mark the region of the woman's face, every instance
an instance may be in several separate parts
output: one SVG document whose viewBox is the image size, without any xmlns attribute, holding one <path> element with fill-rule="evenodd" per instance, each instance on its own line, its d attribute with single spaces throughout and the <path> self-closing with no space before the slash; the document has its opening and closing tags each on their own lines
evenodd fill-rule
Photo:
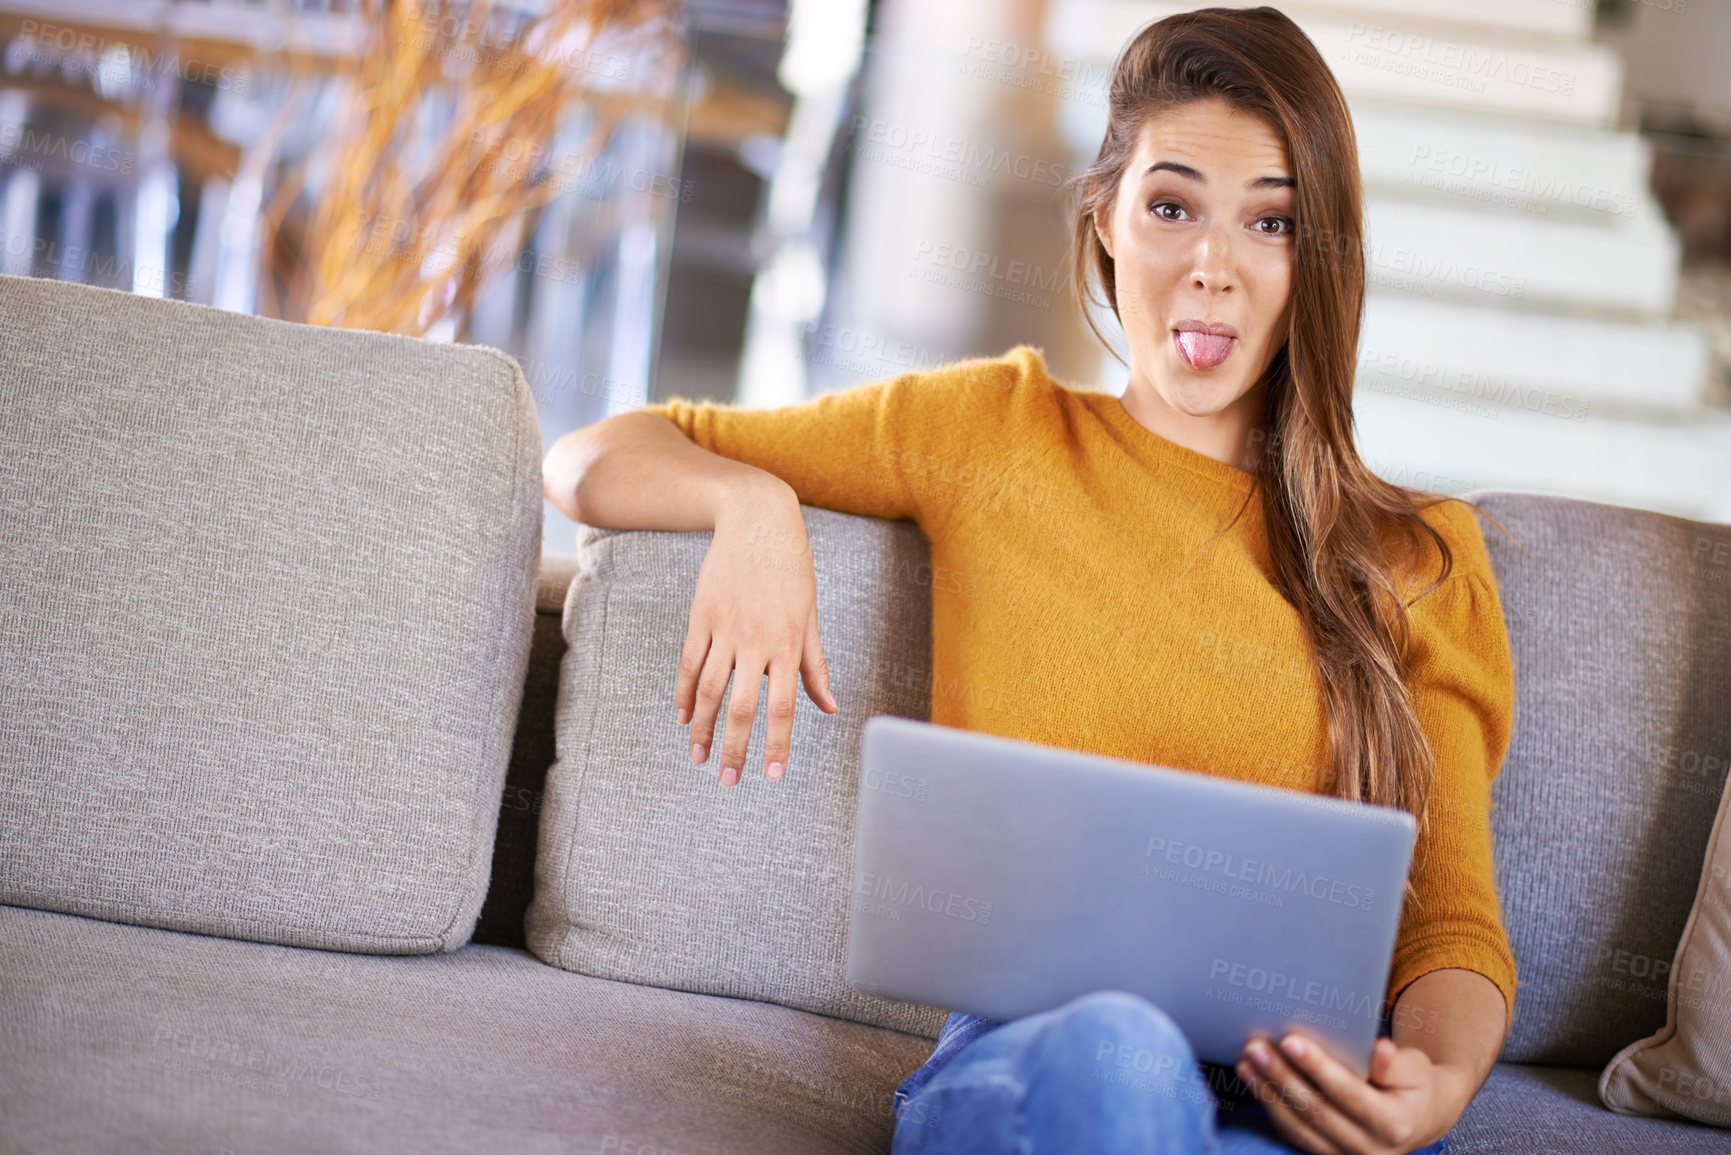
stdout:
<svg viewBox="0 0 1731 1155">
<path fill-rule="evenodd" d="M 1285 150 L 1276 133 L 1260 119 L 1233 111 L 1224 101 L 1208 98 L 1152 114 L 1144 121 L 1135 153 L 1122 174 L 1109 215 L 1097 212 L 1094 223 L 1115 266 L 1118 312 L 1130 346 L 1130 379 L 1127 390 L 1155 422 L 1182 434 L 1178 439 L 1193 443 L 1200 426 L 1218 424 L 1223 413 L 1239 439 L 1261 418 L 1261 376 L 1285 343 L 1289 314 L 1295 198 Z"/>
</svg>

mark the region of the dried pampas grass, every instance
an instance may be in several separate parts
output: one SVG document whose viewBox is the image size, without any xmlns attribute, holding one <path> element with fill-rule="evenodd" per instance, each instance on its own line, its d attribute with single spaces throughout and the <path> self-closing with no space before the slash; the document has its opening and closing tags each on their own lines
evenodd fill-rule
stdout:
<svg viewBox="0 0 1731 1155">
<path fill-rule="evenodd" d="M 676 63 L 678 0 L 554 0 L 540 17 L 499 9 L 492 0 L 436 6 L 413 0 L 368 0 L 366 36 L 332 133 L 282 187 L 267 214 L 267 233 L 278 234 L 286 206 L 305 184 L 307 166 L 324 166 L 328 174 L 288 274 L 289 302 L 279 313 L 322 325 L 421 335 L 446 322 L 461 327 L 479 291 L 515 259 L 523 246 L 525 215 L 562 193 L 597 156 L 620 117 L 647 110 L 665 118 L 664 97 L 634 96 L 633 71 Z M 572 154 L 554 156 L 559 119 L 580 106 L 587 124 L 582 146 Z M 436 114 L 449 121 L 435 136 L 427 125 Z"/>
</svg>

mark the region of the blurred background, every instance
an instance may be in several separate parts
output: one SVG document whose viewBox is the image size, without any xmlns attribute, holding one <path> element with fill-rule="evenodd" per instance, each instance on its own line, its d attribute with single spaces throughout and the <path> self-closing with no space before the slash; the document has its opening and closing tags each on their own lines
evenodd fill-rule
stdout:
<svg viewBox="0 0 1731 1155">
<path fill-rule="evenodd" d="M 1106 84 L 1115 53 L 1141 24 L 1197 5 L 1156 0 L 558 0 L 412 4 L 369 0 L 0 0 L 0 272 L 70 280 L 268 315 L 491 345 L 517 357 L 538 400 L 545 442 L 605 416 L 676 395 L 766 407 L 1028 342 L 1068 384 L 1122 393 L 1125 369 L 1087 332 L 1066 272 L 1068 177 L 1093 158 L 1104 125 Z M 1280 4 L 1327 57 L 1352 105 L 1366 189 L 1369 291 L 1355 402 L 1361 450 L 1388 480 L 1450 494 L 1491 486 L 1560 494 L 1731 523 L 1731 4 L 1720 0 L 1309 0 Z M 549 506 L 545 549 L 569 552 L 574 527 Z"/>
</svg>

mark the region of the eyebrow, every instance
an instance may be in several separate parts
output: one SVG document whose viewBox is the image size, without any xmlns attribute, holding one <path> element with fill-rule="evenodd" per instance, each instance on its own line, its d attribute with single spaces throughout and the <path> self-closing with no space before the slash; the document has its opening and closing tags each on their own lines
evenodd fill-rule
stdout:
<svg viewBox="0 0 1731 1155">
<path fill-rule="evenodd" d="M 1197 170 L 1189 166 L 1173 161 L 1159 161 L 1150 166 L 1145 172 L 1145 176 L 1158 171 L 1168 171 L 1206 185 L 1206 178 Z M 1281 176 L 1263 176 L 1248 182 L 1246 188 L 1254 190 L 1269 188 L 1291 188 L 1296 186 L 1292 178 Z"/>
</svg>

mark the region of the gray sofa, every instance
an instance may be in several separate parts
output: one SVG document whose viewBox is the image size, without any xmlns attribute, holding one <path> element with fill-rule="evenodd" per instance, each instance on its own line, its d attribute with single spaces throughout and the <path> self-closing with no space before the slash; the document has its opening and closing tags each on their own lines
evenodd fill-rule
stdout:
<svg viewBox="0 0 1731 1155">
<path fill-rule="evenodd" d="M 0 1152 L 612 1152 L 635 1155 L 888 1151 L 892 1089 L 929 1055 L 940 1011 L 909 1007 L 903 1031 L 836 995 L 851 834 L 844 824 L 814 844 L 777 814 L 847 815 L 851 745 L 870 712 L 922 714 L 920 683 L 884 668 L 927 647 L 928 589 L 914 579 L 926 543 L 915 526 L 806 508 L 842 715 L 824 716 L 802 698 L 789 780 L 728 791 L 727 830 L 776 844 L 732 843 L 737 859 L 774 858 L 798 901 L 831 910 L 785 947 L 748 917 L 718 938 L 714 919 L 677 910 L 657 934 L 702 919 L 689 962 L 608 953 L 636 912 L 602 911 L 584 925 L 594 941 L 550 964 L 527 948 L 530 901 L 556 881 L 547 839 L 601 839 L 639 889 L 705 893 L 660 872 L 714 832 L 644 801 L 673 788 L 718 807 L 712 769 L 686 766 L 671 709 L 671 663 L 707 535 L 582 530 L 574 559 L 540 555 L 539 436 L 524 379 L 508 358 L 483 350 L 295 326 L 91 289 L 0 276 L 0 905 Z M 1690 906 L 1725 767 L 1702 774 L 1699 752 L 1731 750 L 1731 581 L 1702 560 L 1731 528 L 1549 496 L 1473 494 L 1521 543 L 1487 529 L 1517 662 L 1517 724 L 1493 812 L 1501 890 L 1522 984 L 1504 1058 L 1452 1136 L 1452 1151 L 1470 1153 L 1731 1152 L 1731 1134 L 1699 1125 L 1613 1115 L 1596 1101 L 1597 1071 L 1616 1049 L 1664 1024 L 1667 965 Z M 580 745 L 593 826 L 549 802 Z M 601 765 L 629 735 L 648 771 Z M 776 1000 L 738 997 L 768 970 Z M 747 766 L 761 761 L 761 711 Z"/>
</svg>

